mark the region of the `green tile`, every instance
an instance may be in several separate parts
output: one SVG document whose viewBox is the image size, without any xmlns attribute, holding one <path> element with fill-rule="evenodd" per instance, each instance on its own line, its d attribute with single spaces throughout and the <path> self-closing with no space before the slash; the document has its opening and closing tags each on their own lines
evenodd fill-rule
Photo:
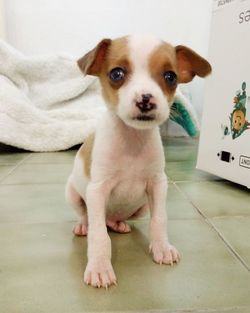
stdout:
<svg viewBox="0 0 250 313">
<path fill-rule="evenodd" d="M 0 185 L 0 197 L 1 201 L 0 218 L 0 223 L 34 223 L 57 222 L 73 221 L 76 220 L 76 215 L 72 208 L 65 201 L 64 193 L 65 185 L 49 184 L 27 184 L 23 185 Z"/>
<path fill-rule="evenodd" d="M 166 147 L 164 150 L 165 152 L 165 156 L 166 162 L 172 162 L 189 161 L 196 160 L 197 154 L 197 153 L 196 149 L 192 148 L 188 148 L 184 150 L 183 149 L 182 147 L 175 147 L 174 149 L 170 147 Z"/>
<path fill-rule="evenodd" d="M 29 153 L 24 153 L 26 152 L 21 153 L 7 152 L 1 152 L 0 155 L 0 164 L 16 164 L 28 157 L 31 154 Z"/>
<path fill-rule="evenodd" d="M 135 312 L 157 310 L 170 311 L 213 308 L 217 313 L 222 309 L 239 306 L 250 306 L 249 290 L 250 286 L 250 273 L 231 255 L 217 235 L 203 222 L 196 220 L 169 221 L 170 237 L 180 250 L 182 257 L 181 261 L 176 267 L 160 266 L 152 262 L 148 254 L 147 224 L 141 223 L 135 226 L 130 234 L 124 235 L 111 233 L 113 248 L 113 263 L 118 279 L 118 287 L 113 287 L 107 291 L 85 286 L 82 281 L 84 268 L 86 264 L 86 238 L 72 238 L 71 231 L 73 223 L 27 224 L 21 224 L 13 226 L 3 223 L 0 228 L 1 265 L 0 304 L 2 312 L 22 313 L 45 312 L 75 313 L 95 311 L 104 312 L 131 311 Z"/>
<path fill-rule="evenodd" d="M 163 144 L 164 146 L 175 147 L 180 148 L 178 147 L 183 147 L 184 149 L 188 147 L 192 147 L 197 148 L 198 146 L 199 141 L 198 138 L 182 137 L 168 137 L 163 139 Z"/>
<path fill-rule="evenodd" d="M 0 223 L 33 223 L 56 222 L 75 221 L 76 217 L 74 210 L 67 204 L 64 196 L 65 184 L 25 184 L 23 185 L 0 185 L 0 196 L 1 202 Z M 200 216 L 190 203 L 179 193 L 173 185 L 169 186 L 168 198 L 166 206 L 169 219 L 199 218 Z M 148 219 L 147 215 L 144 219 Z"/>
<path fill-rule="evenodd" d="M 32 153 L 31 157 L 30 157 L 23 163 L 33 164 L 37 164 L 41 163 L 42 164 L 51 163 L 55 164 L 62 163 L 62 164 L 66 163 L 73 164 L 75 156 L 77 152 L 77 150 L 68 150 L 70 151 L 61 152 L 57 152 L 39 153 Z"/>
<path fill-rule="evenodd" d="M 182 181 L 197 181 L 212 180 L 216 180 L 221 179 L 213 175 L 211 175 L 195 168 L 196 166 L 196 162 L 194 161 L 182 161 L 178 162 L 166 162 L 166 171 L 168 176 L 171 180 L 175 182 Z"/>
<path fill-rule="evenodd" d="M 208 216 L 220 232 L 245 261 L 250 264 L 249 246 L 250 210 L 249 191 L 242 187 L 221 181 L 213 181 L 214 177 L 195 170 L 197 141 L 189 138 L 169 138 L 164 146 L 169 178 L 174 181 L 189 181 L 185 183 L 169 184 L 167 207 L 169 219 L 169 237 L 180 251 L 182 258 L 181 263 L 174 267 L 162 266 L 153 263 L 148 253 L 148 217 L 139 221 L 131 221 L 133 228 L 131 234 L 123 235 L 111 233 L 113 248 L 113 263 L 117 276 L 119 285 L 108 290 L 98 290 L 84 285 L 82 281 L 86 258 L 86 238 L 74 238 L 71 231 L 75 217 L 74 211 L 69 207 L 64 198 L 65 183 L 72 168 L 75 150 L 52 153 L 34 153 L 15 169 L 15 164 L 23 160 L 24 153 L 0 155 L 0 180 L 3 176 L 0 187 L 0 247 L 1 251 L 0 266 L 0 311 L 13 313 L 56 312 L 64 313 L 97 312 L 180 312 L 178 311 L 250 313 L 250 274 L 229 250 L 213 229 L 204 222 L 194 206 L 198 207 L 202 212 Z M 7 178 L 3 178 L 13 169 L 14 170 Z M 217 216 L 221 218 L 211 218 Z"/>
<path fill-rule="evenodd" d="M 250 306 L 245 306 L 247 307 L 241 307 L 233 308 L 230 310 L 226 310 L 228 311 L 222 310 L 215 313 L 249 313 L 250 311 Z M 206 312 L 209 313 L 211 312 Z M 213 313 L 212 311 L 211 313 Z"/>
<path fill-rule="evenodd" d="M 198 146 L 198 141 L 195 139 L 191 140 L 188 138 L 169 138 L 166 140 L 164 140 L 164 150 L 165 154 L 166 162 L 187 161 L 192 161 L 196 160 L 197 156 Z"/>
<path fill-rule="evenodd" d="M 0 181 L 6 176 L 13 170 L 14 166 L 6 165 L 0 165 Z"/>
<path fill-rule="evenodd" d="M 43 183 L 65 183 L 72 170 L 73 164 L 22 164 L 16 168 L 14 172 L 10 174 L 7 178 L 2 181 L 3 184 L 20 184 Z"/>
<path fill-rule="evenodd" d="M 250 190 L 245 187 L 228 182 L 222 181 L 212 181 L 214 182 L 188 183 L 179 183 L 178 185 L 186 194 L 191 201 L 208 217 L 219 216 L 246 215 L 250 216 Z"/>
<path fill-rule="evenodd" d="M 178 190 L 173 184 L 169 184 L 168 191 L 166 207 L 167 208 L 168 216 L 169 219 L 191 219 L 200 218 L 200 215 L 194 207 Z"/>
<path fill-rule="evenodd" d="M 232 216 L 220 218 L 212 218 L 211 220 L 212 222 L 220 232 L 225 239 L 229 242 L 234 249 L 242 258 L 246 262 L 250 269 L 250 239 L 249 241 L 250 235 L 250 213 L 248 217 L 244 216 L 236 216 L 232 217 Z"/>
</svg>

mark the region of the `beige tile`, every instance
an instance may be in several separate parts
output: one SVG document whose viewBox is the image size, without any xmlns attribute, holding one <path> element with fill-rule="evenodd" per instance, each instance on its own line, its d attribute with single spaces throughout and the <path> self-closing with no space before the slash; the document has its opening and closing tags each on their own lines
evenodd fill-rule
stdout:
<svg viewBox="0 0 250 313">
<path fill-rule="evenodd" d="M 77 150 L 70 150 L 68 151 L 57 152 L 39 153 L 32 153 L 31 157 L 30 157 L 23 163 L 32 164 L 44 164 L 48 163 L 57 164 L 73 164 L 75 156 L 77 152 Z"/>
<path fill-rule="evenodd" d="M 59 222 L 72 221 L 76 220 L 76 215 L 72 208 L 66 203 L 64 195 L 65 184 L 56 185 L 58 184 L 26 184 L 24 185 L 0 185 L 0 197 L 1 201 L 0 218 L 0 223 L 32 223 Z"/>
<path fill-rule="evenodd" d="M 0 165 L 0 181 L 4 179 L 4 177 L 5 177 L 13 170 L 14 166 L 8 165 Z"/>
<path fill-rule="evenodd" d="M 64 194 L 65 188 L 65 184 L 25 184 L 21 185 L 0 185 L 0 196 L 1 202 L 0 223 L 35 223 L 72 221 L 76 220 L 76 215 L 73 209 L 66 202 Z M 195 209 L 178 191 L 175 186 L 170 184 L 169 187 L 166 207 L 169 219 L 183 219 L 200 218 L 200 216 Z M 148 215 L 143 219 L 149 219 Z"/>
<path fill-rule="evenodd" d="M 10 152 L 1 152 L 0 155 L 0 165 L 7 164 L 16 164 L 28 157 L 31 154 L 27 152 L 18 153 Z"/>
<path fill-rule="evenodd" d="M 193 219 L 200 218 L 200 215 L 194 207 L 178 190 L 173 184 L 169 184 L 168 191 L 166 206 L 168 214 L 168 218 L 171 219 Z"/>
<path fill-rule="evenodd" d="M 112 233 L 113 253 L 113 263 L 118 279 L 118 287 L 113 287 L 107 291 L 95 289 L 85 286 L 82 281 L 83 273 L 86 262 L 86 238 L 72 238 L 71 233 L 72 223 L 18 225 L 2 224 L 0 228 L 0 239 L 1 253 L 0 266 L 1 270 L 0 299 L 1 311 L 15 313 L 52 312 L 68 313 L 96 311 L 100 312 L 131 311 L 135 312 L 155 310 L 163 310 L 169 312 L 173 310 L 184 310 L 213 308 L 217 313 L 221 309 L 239 306 L 250 306 L 249 290 L 250 286 L 250 274 L 230 253 L 215 233 L 203 222 L 196 220 L 178 221 L 169 222 L 170 237 L 180 250 L 183 260 L 175 267 L 160 266 L 152 262 L 148 254 L 147 224 L 143 223 L 136 225 L 131 234 L 123 235 Z"/>
<path fill-rule="evenodd" d="M 178 185 L 186 194 L 191 201 L 208 217 L 219 216 L 246 215 L 250 216 L 250 190 L 245 187 L 228 182 L 220 181 L 213 181 L 215 182 L 187 183 L 179 183 Z"/>
<path fill-rule="evenodd" d="M 236 217 L 231 216 L 219 218 L 212 218 L 211 221 L 216 227 L 222 235 L 230 244 L 233 248 L 241 257 L 248 265 L 250 270 L 250 214 L 248 217 L 244 216 L 240 216 Z"/>
<path fill-rule="evenodd" d="M 75 151 L 52 153 L 34 153 L 1 182 L 0 189 L 0 312 L 12 313 L 57 312 L 63 313 L 102 312 L 165 312 L 226 313 L 250 313 L 250 274 L 229 250 L 213 229 L 204 222 L 194 206 L 198 207 L 202 212 L 208 216 L 220 232 L 247 264 L 250 264 L 249 246 L 250 210 L 249 191 L 236 185 L 219 181 L 213 181 L 214 177 L 195 171 L 197 140 L 186 138 L 170 138 L 165 149 L 169 176 L 174 181 L 185 180 L 189 182 L 178 184 L 185 196 L 173 184 L 169 185 L 167 204 L 169 220 L 169 237 L 179 250 L 182 257 L 181 263 L 174 267 L 162 266 L 153 263 L 148 253 L 148 218 L 130 223 L 133 227 L 132 233 L 125 235 L 111 233 L 113 248 L 113 263 L 117 276 L 119 285 L 108 290 L 100 290 L 85 286 L 82 281 L 86 257 L 86 238 L 73 238 L 71 231 L 75 217 L 73 210 L 64 201 L 64 186 L 72 167 Z M 0 161 L 0 179 L 9 173 L 18 162 L 22 161 L 25 154 L 19 153 L 11 155 L 7 153 Z"/>
<path fill-rule="evenodd" d="M 188 137 L 168 137 L 163 139 L 163 145 L 166 146 L 174 148 L 184 147 L 182 148 L 185 149 L 191 147 L 197 148 L 198 146 L 199 141 L 198 138 L 193 138 L 186 136 Z"/>
<path fill-rule="evenodd" d="M 173 182 L 184 181 L 201 181 L 218 180 L 222 180 L 216 176 L 204 172 L 195 168 L 196 166 L 196 162 L 194 161 L 181 161 L 179 162 L 166 162 L 166 171 L 168 176 Z"/>
<path fill-rule="evenodd" d="M 16 168 L 14 172 L 10 174 L 7 178 L 2 181 L 3 184 L 28 184 L 35 183 L 33 184 L 40 183 L 66 183 L 66 181 L 71 172 L 73 165 L 71 164 L 22 164 Z"/>
<path fill-rule="evenodd" d="M 188 138 L 170 138 L 164 141 L 164 150 L 165 154 L 166 162 L 192 161 L 196 162 L 198 148 L 197 141 L 196 139 L 191 140 Z"/>
<path fill-rule="evenodd" d="M 169 183 L 168 189 L 167 198 L 165 206 L 167 211 L 168 219 L 197 219 L 201 218 L 200 214 L 198 212 L 195 208 L 178 190 L 172 183 Z M 141 221 L 142 220 L 148 220 L 150 215 L 149 212 L 146 215 L 140 218 L 135 220 L 136 223 Z"/>
</svg>

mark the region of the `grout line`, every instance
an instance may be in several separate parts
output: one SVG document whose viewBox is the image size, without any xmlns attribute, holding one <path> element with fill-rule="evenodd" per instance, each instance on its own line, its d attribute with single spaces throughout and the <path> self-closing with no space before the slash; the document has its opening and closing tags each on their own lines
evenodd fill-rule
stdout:
<svg viewBox="0 0 250 313">
<path fill-rule="evenodd" d="M 0 184 L 2 184 L 2 183 L 9 175 L 13 173 L 13 171 L 17 169 L 20 165 L 24 163 L 24 161 L 31 157 L 32 153 L 29 154 L 15 165 L 9 172 L 0 179 Z"/>
<path fill-rule="evenodd" d="M 191 199 L 189 199 L 185 192 L 183 192 L 179 186 L 175 183 L 174 184 L 179 191 L 194 207 L 202 217 L 204 220 L 216 233 L 226 246 L 228 249 L 236 258 L 244 267 L 246 269 L 250 272 L 250 268 L 249 266 L 233 247 L 226 239 L 222 234 L 207 216 L 195 205 Z"/>
<path fill-rule="evenodd" d="M 11 186 L 15 185 L 15 186 L 32 185 L 66 185 L 67 180 L 67 176 L 65 179 L 65 182 L 28 182 L 22 183 L 24 182 L 20 183 L 7 183 L 7 184 L 3 182 L 4 183 L 0 182 L 0 186 Z M 3 178 L 3 179 L 7 178 L 7 177 L 10 173 L 8 175 Z"/>
<path fill-rule="evenodd" d="M 7 183 L 9 184 L 3 184 L 5 183 L 1 184 L 0 182 L 0 186 L 21 186 L 25 185 L 29 186 L 40 185 L 66 185 L 67 180 L 66 178 L 65 182 L 61 183 L 47 182 L 39 182 L 35 183 L 37 182 L 20 183 L 21 184 L 15 183 L 11 184 Z"/>
<path fill-rule="evenodd" d="M 195 309 L 190 308 L 184 309 L 166 309 L 150 309 L 141 311 L 126 311 L 102 311 L 102 313 L 235 313 L 239 313 L 243 310 L 245 309 L 249 309 L 250 311 L 250 306 L 234 306 L 236 307 L 231 307 L 213 308 L 209 308 L 199 309 L 193 308 Z M 98 313 L 96 312 L 92 312 L 93 313 Z M 86 313 L 90 313 L 90 312 L 86 312 Z"/>
<path fill-rule="evenodd" d="M 221 239 L 225 244 L 231 251 L 235 256 L 243 265 L 250 273 L 250 267 L 239 254 L 233 247 L 226 239 L 223 235 L 210 219 L 208 219 L 209 223 L 213 228 Z"/>
<path fill-rule="evenodd" d="M 76 219 L 71 218 L 73 219 L 72 220 L 50 221 L 29 221 L 19 222 L 21 221 L 13 222 L 0 222 L 1 227 L 2 226 L 15 225 L 26 225 L 30 226 L 35 225 L 49 225 L 53 224 L 54 225 L 65 224 L 69 224 L 76 223 Z"/>
<path fill-rule="evenodd" d="M 243 213 L 240 215 L 223 215 L 211 217 L 208 217 L 208 219 L 216 219 L 220 220 L 218 219 L 231 218 L 244 218 L 248 217 L 249 219 L 250 215 L 250 211 L 249 213 Z"/>
<path fill-rule="evenodd" d="M 71 165 L 74 163 L 71 163 L 75 160 L 73 159 L 72 158 L 72 162 L 31 162 L 32 163 L 28 162 L 26 164 L 26 162 L 23 164 L 28 165 Z"/>
<path fill-rule="evenodd" d="M 217 182 L 226 181 L 222 179 L 201 179 L 199 180 L 174 180 L 171 182 L 178 183 L 197 183 L 212 182 Z"/>
</svg>

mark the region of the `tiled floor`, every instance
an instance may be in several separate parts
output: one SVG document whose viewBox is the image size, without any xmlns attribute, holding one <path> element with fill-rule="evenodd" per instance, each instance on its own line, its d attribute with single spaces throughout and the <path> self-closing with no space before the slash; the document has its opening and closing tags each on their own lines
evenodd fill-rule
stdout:
<svg viewBox="0 0 250 313">
<path fill-rule="evenodd" d="M 39 154 L 3 152 L 0 156 L 0 313 L 38 313 L 125 312 L 213 312 L 250 313 L 250 190 L 194 169 L 197 150 L 197 141 L 189 139 L 169 139 L 165 149 L 170 186 L 167 203 L 169 218 L 169 235 L 171 240 L 179 249 L 182 259 L 176 267 L 160 266 L 152 262 L 148 252 L 147 219 L 133 222 L 133 231 L 126 235 L 111 233 L 113 252 L 112 260 L 118 279 L 118 286 L 108 290 L 94 289 L 83 284 L 83 273 L 86 262 L 86 238 L 74 238 L 71 231 L 75 218 L 74 213 L 64 201 L 64 185 L 71 168 L 75 151 Z"/>
</svg>

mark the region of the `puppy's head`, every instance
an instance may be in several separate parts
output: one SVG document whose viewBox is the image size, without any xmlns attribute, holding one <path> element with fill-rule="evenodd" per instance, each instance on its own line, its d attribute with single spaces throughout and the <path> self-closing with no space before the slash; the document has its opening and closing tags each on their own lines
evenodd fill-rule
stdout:
<svg viewBox="0 0 250 313">
<path fill-rule="evenodd" d="M 92 50 L 78 60 L 78 65 L 84 74 L 99 76 L 102 87 L 102 92 L 108 106 L 129 126 L 140 129 L 146 129 L 159 125 L 167 119 L 169 115 L 170 109 L 178 83 L 186 83 L 192 80 L 195 75 L 204 77 L 211 72 L 211 66 L 206 60 L 190 49 L 184 46 L 180 46 L 174 47 L 167 43 L 159 40 L 147 37 L 141 37 L 129 36 L 113 40 L 109 39 L 104 39 Z"/>
</svg>

